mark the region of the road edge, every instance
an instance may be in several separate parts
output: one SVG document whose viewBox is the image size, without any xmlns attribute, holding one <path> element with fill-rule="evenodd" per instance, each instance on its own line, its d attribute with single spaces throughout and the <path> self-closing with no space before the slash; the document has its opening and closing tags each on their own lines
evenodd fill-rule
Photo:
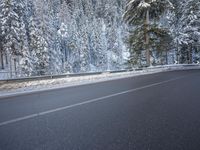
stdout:
<svg viewBox="0 0 200 150">
<path fill-rule="evenodd" d="M 148 71 L 142 73 L 138 73 L 132 72 L 133 74 L 128 75 L 124 76 L 125 77 L 119 75 L 119 76 L 108 78 L 96 79 L 99 81 L 92 81 L 94 80 L 81 82 L 76 82 L 72 85 L 66 84 L 61 85 L 63 86 L 58 85 L 54 85 L 51 87 L 46 88 L 42 87 L 38 89 L 34 89 L 25 91 L 16 91 L 10 92 L 0 95 L 0 100 L 14 97 L 23 96 L 34 94 L 40 94 L 40 93 L 52 91 L 61 89 L 77 87 L 77 86 L 81 86 L 95 84 L 105 82 L 118 80 L 123 79 L 135 77 L 139 76 L 143 76 L 152 74 L 156 74 L 165 72 L 178 71 L 195 70 L 200 70 L 200 67 L 196 68 L 192 67 L 194 68 L 175 68 L 177 69 L 166 68 L 162 70 L 158 70 Z"/>
</svg>

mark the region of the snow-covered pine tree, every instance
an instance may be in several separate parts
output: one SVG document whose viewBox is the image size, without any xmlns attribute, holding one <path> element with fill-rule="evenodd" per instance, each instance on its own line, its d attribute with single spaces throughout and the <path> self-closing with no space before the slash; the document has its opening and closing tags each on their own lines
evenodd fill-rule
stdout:
<svg viewBox="0 0 200 150">
<path fill-rule="evenodd" d="M 179 37 L 179 39 L 181 40 L 182 50 L 181 48 L 182 58 L 181 56 L 182 63 L 192 63 L 193 61 L 192 54 L 197 52 L 198 45 L 200 44 L 200 5 L 200 1 L 193 0 L 189 0 L 185 2 L 183 9 L 184 10 L 181 19 L 180 17 L 181 26 L 180 35 L 184 35 Z"/>
<path fill-rule="evenodd" d="M 160 19 L 161 15 L 168 9 L 172 7 L 172 3 L 168 0 L 129 0 L 127 4 L 125 13 L 124 14 L 124 18 L 127 23 L 135 27 L 133 29 L 136 33 L 132 33 L 133 36 L 129 38 L 132 38 L 128 41 L 134 41 L 137 46 L 138 50 L 135 51 L 139 51 L 138 52 L 145 49 L 146 51 L 146 63 L 148 67 L 151 63 L 150 58 L 150 31 L 152 22 L 155 26 L 155 21 Z M 141 40 L 134 39 L 133 35 L 138 35 L 136 37 Z M 162 30 L 161 28 L 157 27 L 156 26 L 156 30 Z M 145 47 L 142 46 L 145 45 Z M 142 43 L 141 41 L 142 39 Z"/>
<path fill-rule="evenodd" d="M 65 2 L 62 2 L 59 14 L 60 24 L 60 28 L 58 32 L 58 33 L 60 37 L 61 45 L 61 49 L 63 58 L 62 59 L 62 67 L 63 65 L 64 72 L 77 72 L 78 70 L 78 48 L 77 44 L 78 32 L 77 20 L 79 19 L 78 13 L 78 9 L 75 9 L 73 3 L 71 2 L 63 1 Z M 73 8 L 72 6 L 73 5 Z M 74 66 L 76 67 L 73 67 Z"/>
<path fill-rule="evenodd" d="M 30 33 L 30 47 L 31 53 L 33 60 L 33 75 L 43 75 L 47 73 L 49 68 L 49 57 L 48 44 L 43 36 L 43 32 L 39 25 L 40 25 L 40 21 L 35 14 L 31 17 L 29 24 Z"/>
<path fill-rule="evenodd" d="M 77 34 L 79 39 L 77 39 L 77 40 L 79 44 L 78 43 L 79 55 L 79 60 L 80 72 L 85 72 L 90 71 L 89 57 L 88 40 L 88 24 L 89 24 L 87 16 L 85 14 L 83 5 L 83 1 L 80 1 L 81 6 L 80 4 L 78 11 L 78 14 L 80 17 L 78 21 L 77 22 L 79 28 Z"/>
<path fill-rule="evenodd" d="M 49 70 L 51 74 L 59 74 L 63 72 L 62 63 L 62 57 L 61 46 L 61 42 L 58 34 L 59 26 L 59 7 L 61 5 L 60 1 L 54 0 L 50 0 L 52 1 L 48 1 L 48 17 L 50 22 L 49 23 L 49 29 L 51 37 L 49 44 L 50 56 L 50 66 Z"/>
<path fill-rule="evenodd" d="M 36 72 L 34 74 L 38 75 L 42 75 L 51 73 L 50 67 L 50 60 L 51 52 L 52 48 L 50 44 L 51 44 L 52 40 L 52 30 L 50 23 L 50 19 L 48 15 L 48 6 L 49 8 L 48 2 L 47 0 L 43 1 L 41 0 L 37 0 L 34 2 L 35 10 L 34 14 L 32 17 L 30 30 L 31 41 L 32 55 L 35 60 L 34 61 L 34 67 Z"/>
<path fill-rule="evenodd" d="M 113 67 L 111 69 L 115 70 L 120 69 L 123 65 L 123 55 L 125 46 L 124 42 L 124 38 L 126 35 L 124 31 L 126 30 L 126 26 L 125 25 L 123 21 L 122 23 L 123 8 L 122 4 L 121 4 L 117 1 L 109 1 L 106 7 L 105 19 L 107 23 L 108 41 L 108 51 L 110 54 L 108 55 L 112 56 L 109 58 L 111 64 L 109 65 Z"/>
<path fill-rule="evenodd" d="M 93 43 L 92 45 L 94 45 L 93 48 L 93 60 L 96 67 L 99 71 L 106 70 L 110 70 L 110 64 L 108 46 L 107 28 L 105 23 L 104 19 L 95 19 L 93 23 L 93 31 L 95 31 L 91 33 L 93 33 L 91 39 Z"/>
<path fill-rule="evenodd" d="M 26 51 L 28 51 L 27 42 L 26 32 L 25 27 L 23 15 L 25 6 L 24 1 L 18 0 L 2 0 L 1 3 L 0 8 L 1 6 L 1 10 L 0 14 L 1 14 L 0 18 L 3 42 L 3 48 L 10 58 L 10 69 L 11 71 L 13 67 L 12 64 L 12 58 L 14 62 L 14 70 L 17 74 L 17 62 L 19 61 L 19 57 L 24 57 L 23 54 Z"/>
<path fill-rule="evenodd" d="M 31 39 L 30 44 L 32 55 L 34 59 L 33 68 L 34 68 L 33 71 L 34 71 L 33 74 L 36 75 L 43 75 L 47 73 L 48 72 L 49 64 L 48 43 L 47 45 L 47 43 L 45 39 L 44 39 L 42 35 L 42 31 L 38 28 L 35 28 L 38 26 L 36 26 L 34 21 L 32 21 L 31 28 L 30 27 L 31 32 L 30 33 L 30 37 Z"/>
<path fill-rule="evenodd" d="M 33 67 L 33 58 L 30 56 L 32 56 L 28 48 L 28 46 L 26 43 L 24 46 L 23 44 L 22 51 L 22 58 L 20 58 L 20 76 L 24 76 L 22 77 L 27 76 L 25 77 L 30 76 L 31 76 L 34 68 Z"/>
<path fill-rule="evenodd" d="M 30 51 L 28 43 L 28 32 L 27 27 L 29 26 L 26 26 L 27 20 L 26 15 L 28 10 L 27 9 L 27 5 L 26 1 L 22 0 L 16 0 L 14 4 L 16 8 L 16 13 L 17 11 L 18 16 L 20 16 L 21 26 L 21 31 L 19 37 L 20 37 L 20 41 L 18 41 L 20 45 L 21 57 L 19 61 L 19 66 L 20 76 L 30 76 L 32 72 L 33 67 L 32 66 L 32 60 Z"/>
</svg>

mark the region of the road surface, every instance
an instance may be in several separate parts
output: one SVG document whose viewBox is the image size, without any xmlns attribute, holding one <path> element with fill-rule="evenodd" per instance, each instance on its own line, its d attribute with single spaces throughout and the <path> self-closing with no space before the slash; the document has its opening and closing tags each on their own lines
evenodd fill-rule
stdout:
<svg viewBox="0 0 200 150">
<path fill-rule="evenodd" d="M 0 99 L 0 150 L 200 150 L 200 70 L 192 70 L 190 71 L 176 71 L 133 77 L 105 82 L 60 89 L 13 97 Z"/>
</svg>

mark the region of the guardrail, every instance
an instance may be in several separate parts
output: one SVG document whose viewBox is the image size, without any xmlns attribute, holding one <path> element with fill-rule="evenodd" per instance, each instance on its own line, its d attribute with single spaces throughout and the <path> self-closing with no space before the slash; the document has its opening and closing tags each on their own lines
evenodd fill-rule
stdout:
<svg viewBox="0 0 200 150">
<path fill-rule="evenodd" d="M 180 70 L 180 69 L 183 70 L 188 68 L 192 69 L 192 67 L 195 67 L 200 69 L 200 65 L 194 64 L 182 64 L 180 65 L 170 65 L 158 66 L 143 68 L 132 68 L 120 70 L 114 71 L 97 72 L 81 73 L 70 74 L 53 75 L 38 76 L 17 78 L 9 79 L 0 79 L 0 83 L 16 82 L 23 82 L 28 81 L 41 80 L 56 79 L 68 77 L 75 77 L 84 76 L 95 75 L 99 75 L 105 73 L 110 73 L 114 74 L 114 73 L 131 72 L 135 72 L 144 71 L 148 72 L 153 70 L 160 69 L 166 70 L 166 71 L 175 69 Z"/>
<path fill-rule="evenodd" d="M 85 73 L 69 74 L 53 75 L 36 76 L 30 77 L 23 77 L 8 79 L 0 79 L 0 82 L 13 82 L 13 81 L 17 82 L 32 81 L 37 80 L 41 80 L 56 79 L 68 77 L 74 77 L 83 76 L 94 75 L 98 75 L 104 73 L 102 72 L 92 72 L 90 73 Z"/>
</svg>

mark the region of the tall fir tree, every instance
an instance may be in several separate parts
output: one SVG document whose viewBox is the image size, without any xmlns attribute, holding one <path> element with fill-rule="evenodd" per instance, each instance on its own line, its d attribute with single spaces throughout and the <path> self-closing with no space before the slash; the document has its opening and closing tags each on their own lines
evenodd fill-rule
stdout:
<svg viewBox="0 0 200 150">
<path fill-rule="evenodd" d="M 131 29 L 133 29 L 130 37 L 129 42 L 134 42 L 129 44 L 132 46 L 133 43 L 134 45 L 134 51 L 139 52 L 139 54 L 141 54 L 141 50 L 146 50 L 146 62 L 147 66 L 151 65 L 150 54 L 150 48 L 151 50 L 150 43 L 151 43 L 150 38 L 150 34 L 152 31 L 165 32 L 157 25 L 155 28 L 156 23 L 160 18 L 163 13 L 172 6 L 172 3 L 168 0 L 129 0 L 126 6 L 126 10 L 124 14 L 124 18 L 126 22 L 132 26 L 135 26 Z M 131 53 L 135 53 L 133 52 L 132 51 L 133 49 L 131 48 Z M 135 34 L 137 38 L 134 38 Z"/>
</svg>

